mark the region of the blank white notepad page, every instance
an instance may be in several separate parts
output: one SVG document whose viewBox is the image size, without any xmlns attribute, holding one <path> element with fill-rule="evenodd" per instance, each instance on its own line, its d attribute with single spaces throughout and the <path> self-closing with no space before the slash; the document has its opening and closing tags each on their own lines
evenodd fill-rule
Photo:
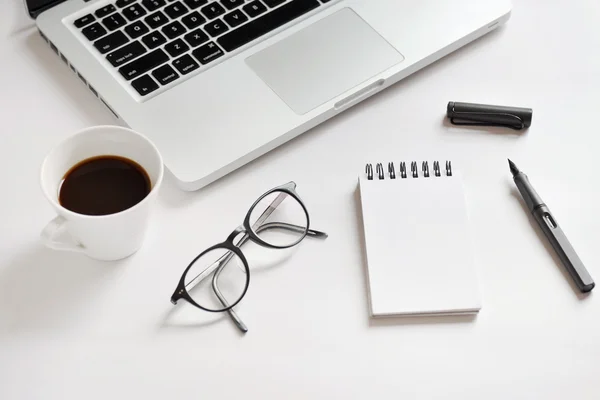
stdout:
<svg viewBox="0 0 600 400">
<path fill-rule="evenodd" d="M 359 180 L 367 258 L 367 267 L 371 316 L 475 313 L 482 307 L 476 273 L 474 269 L 467 213 L 463 188 L 459 176 L 424 177 L 414 178 L 410 177 L 402 179 L 368 180 L 362 176 Z"/>
</svg>

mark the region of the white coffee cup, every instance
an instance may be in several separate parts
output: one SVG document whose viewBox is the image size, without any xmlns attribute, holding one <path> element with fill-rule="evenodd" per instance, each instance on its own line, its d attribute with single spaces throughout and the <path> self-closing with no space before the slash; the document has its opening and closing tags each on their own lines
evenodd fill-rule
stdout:
<svg viewBox="0 0 600 400">
<path fill-rule="evenodd" d="M 162 183 L 164 170 L 162 157 L 153 143 L 140 134 L 125 128 L 114 126 L 98 126 L 83 130 L 59 144 L 46 156 L 41 169 L 41 184 L 43 192 L 58 214 L 43 230 L 41 236 L 46 246 L 58 250 L 81 252 L 92 258 L 100 260 L 116 260 L 124 258 L 136 252 L 142 245 L 151 210 L 156 201 L 158 191 Z M 68 171 L 79 162 L 89 158 L 103 155 L 111 155 L 124 157 L 135 161 L 147 172 L 151 182 L 151 191 L 144 199 L 132 207 L 117 213 L 98 216 L 80 214 L 62 207 L 59 202 L 59 190 L 61 182 Z"/>
</svg>

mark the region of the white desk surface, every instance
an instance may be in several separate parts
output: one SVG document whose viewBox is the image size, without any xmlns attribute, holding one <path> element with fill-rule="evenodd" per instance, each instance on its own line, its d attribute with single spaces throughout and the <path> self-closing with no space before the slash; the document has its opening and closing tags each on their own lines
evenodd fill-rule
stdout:
<svg viewBox="0 0 600 400">
<path fill-rule="evenodd" d="M 197 193 L 179 192 L 167 178 L 145 245 L 135 256 L 117 263 L 96 262 L 79 255 L 48 251 L 39 244 L 39 230 L 54 216 L 38 185 L 39 166 L 45 154 L 55 143 L 86 126 L 115 123 L 111 115 L 73 76 L 36 33 L 19 0 L 5 0 L 0 15 L 0 114 L 2 118 L 0 149 L 2 192 L 0 199 L 0 399 L 132 398 L 243 399 L 373 398 L 432 399 L 598 399 L 600 388 L 600 303 L 597 292 L 585 297 L 576 292 L 540 231 L 525 212 L 509 175 L 506 157 L 513 159 L 528 175 L 557 218 L 592 275 L 600 281 L 600 255 L 598 244 L 600 189 L 599 171 L 600 11 L 597 1 L 515 1 L 512 19 L 502 28 Z M 366 162 L 451 158 L 464 174 L 484 303 L 477 319 L 427 318 L 372 321 L 368 320 L 360 213 L 356 195 L 357 177 Z M 310 212 L 313 227 L 331 234 L 325 242 L 306 239 L 290 258 L 274 267 L 254 270 L 249 292 L 237 310 L 251 330 L 243 337 L 228 320 L 181 304 L 175 309 L 168 300 L 187 262 L 202 249 L 224 239 L 240 222 L 252 201 L 264 191 L 293 179 Z M 445 107 L 449 100 L 533 107 L 533 126 L 526 132 L 453 128 L 444 122 Z"/>
</svg>

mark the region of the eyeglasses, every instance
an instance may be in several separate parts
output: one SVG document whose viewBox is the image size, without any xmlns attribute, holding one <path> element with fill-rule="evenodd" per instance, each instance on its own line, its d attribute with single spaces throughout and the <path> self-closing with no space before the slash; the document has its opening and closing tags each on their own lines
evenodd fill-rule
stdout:
<svg viewBox="0 0 600 400">
<path fill-rule="evenodd" d="M 263 247 L 274 249 L 286 249 L 298 245 L 306 236 L 326 239 L 327 233 L 309 229 L 310 221 L 307 209 L 295 190 L 296 185 L 293 181 L 284 185 L 271 189 L 258 198 L 251 207 L 242 224 L 231 233 L 224 242 L 215 245 L 200 253 L 186 268 L 171 298 L 173 304 L 182 299 L 203 310 L 210 312 L 228 312 L 237 327 L 243 332 L 247 332 L 247 328 L 233 309 L 244 297 L 249 286 L 250 272 L 247 260 L 240 248 L 249 240 Z"/>
</svg>

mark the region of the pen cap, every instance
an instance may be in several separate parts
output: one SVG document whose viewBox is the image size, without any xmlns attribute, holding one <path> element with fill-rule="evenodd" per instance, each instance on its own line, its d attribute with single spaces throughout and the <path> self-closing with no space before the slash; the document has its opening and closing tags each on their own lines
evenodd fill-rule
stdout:
<svg viewBox="0 0 600 400">
<path fill-rule="evenodd" d="M 468 125 L 491 126 L 497 126 L 506 127 L 518 130 L 527 128 L 531 125 L 533 112 L 531 108 L 512 107 L 456 102 L 449 102 L 447 108 L 447 116 L 453 125 Z"/>
</svg>

